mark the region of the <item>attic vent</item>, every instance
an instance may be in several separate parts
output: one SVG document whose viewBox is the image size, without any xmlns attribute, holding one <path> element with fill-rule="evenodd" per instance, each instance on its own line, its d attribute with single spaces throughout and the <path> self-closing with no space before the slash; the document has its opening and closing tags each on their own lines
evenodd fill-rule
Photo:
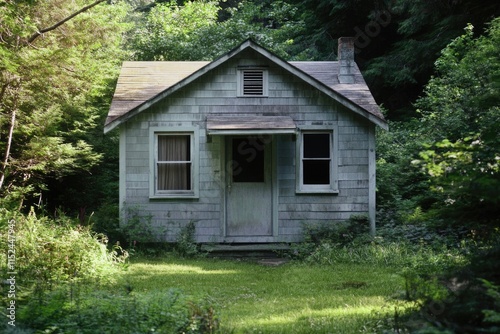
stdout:
<svg viewBox="0 0 500 334">
<path fill-rule="evenodd" d="M 239 84 L 240 82 L 239 96 L 267 96 L 267 71 L 260 69 L 248 69 L 239 71 L 240 77 Z"/>
<path fill-rule="evenodd" d="M 263 71 L 259 70 L 251 70 L 243 72 L 243 95 L 263 95 Z"/>
</svg>

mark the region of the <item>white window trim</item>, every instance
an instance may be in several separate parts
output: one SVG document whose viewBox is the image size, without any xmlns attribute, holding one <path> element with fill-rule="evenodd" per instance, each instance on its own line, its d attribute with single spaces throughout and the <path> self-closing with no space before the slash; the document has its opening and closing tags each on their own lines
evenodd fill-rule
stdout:
<svg viewBox="0 0 500 334">
<path fill-rule="evenodd" d="M 237 96 L 240 97 L 247 97 L 251 98 L 268 97 L 268 71 L 269 70 L 258 67 L 250 67 L 246 68 L 238 68 L 237 71 Z M 261 95 L 246 95 L 244 94 L 243 85 L 243 72 L 246 71 L 258 71 L 256 70 L 264 72 L 263 73 L 263 94 Z"/>
<path fill-rule="evenodd" d="M 337 126 L 302 126 L 297 136 L 296 145 L 296 193 L 301 194 L 339 194 L 338 183 L 338 145 Z M 302 165 L 303 151 L 303 134 L 307 134 L 309 133 L 329 133 L 330 135 L 331 158 L 330 171 L 330 184 L 324 185 L 303 185 L 303 169 Z"/>
<path fill-rule="evenodd" d="M 149 169 L 149 195 L 150 199 L 161 199 L 184 198 L 199 198 L 199 130 L 195 127 L 151 127 L 149 130 L 149 139 L 150 147 L 149 156 L 150 160 Z M 191 139 L 190 146 L 192 168 L 191 166 L 191 190 L 170 190 L 166 191 L 157 189 L 157 170 L 158 142 L 157 138 L 161 135 L 189 135 Z"/>
</svg>

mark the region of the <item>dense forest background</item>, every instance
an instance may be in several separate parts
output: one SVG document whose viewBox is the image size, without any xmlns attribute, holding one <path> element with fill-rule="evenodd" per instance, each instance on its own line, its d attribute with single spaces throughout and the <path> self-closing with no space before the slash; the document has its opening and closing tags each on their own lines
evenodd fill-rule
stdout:
<svg viewBox="0 0 500 334">
<path fill-rule="evenodd" d="M 81 282 L 91 291 L 116 275 L 116 270 L 139 248 L 141 233 L 147 232 L 147 217 L 131 216 L 132 224 L 120 229 L 118 194 L 118 131 L 103 135 L 104 121 L 110 105 L 121 63 L 126 60 L 214 60 L 249 37 L 286 60 L 335 60 L 338 37 L 355 36 L 356 61 L 388 121 L 390 131 L 377 131 L 377 236 L 368 235 L 364 217 L 322 226 L 304 221 L 304 243 L 296 244 L 287 257 L 328 267 L 342 262 L 391 268 L 404 278 L 404 294 L 384 316 L 375 316 L 372 326 L 363 326 L 365 332 L 418 333 L 497 333 L 500 326 L 500 22 L 500 6 L 497 0 L 256 0 L 252 1 L 72 0 L 0 0 L 0 259 L 2 272 L 18 271 L 9 289 L 21 287 L 15 301 L 21 323 L 30 328 L 54 332 L 54 324 L 80 329 L 70 319 L 76 315 L 86 326 L 91 323 L 100 328 L 89 332 L 104 332 L 94 320 L 108 297 L 88 302 L 88 319 L 73 299 L 74 284 Z M 198 254 L 199 249 L 191 237 L 195 227 L 190 223 L 173 248 L 182 256 Z M 186 329 L 199 318 L 201 309 L 188 304 L 193 316 L 179 320 Z M 70 300 L 50 299 L 57 286 Z M 115 288 L 110 286 L 110 307 L 117 310 Z M 1 300 L 14 301 L 6 291 L 9 280 L 5 280 Z M 116 326 L 124 319 L 120 312 L 118 318 L 101 317 Z M 134 311 L 130 319 L 154 319 Z M 151 245 L 144 245 L 145 255 L 157 250 Z M 205 319 L 213 325 L 212 306 Z"/>
<path fill-rule="evenodd" d="M 342 36 L 354 36 L 356 40 L 356 59 L 377 101 L 383 108 L 390 125 L 390 131 L 378 134 L 378 206 L 380 223 L 413 219 L 432 219 L 446 224 L 485 224 L 493 227 L 498 221 L 500 198 L 498 127 L 499 121 L 499 21 L 500 7 L 496 0 L 481 1 L 467 0 L 377 0 L 195 1 L 119 1 L 7 0 L 0 4 L 0 86 L 0 190 L 3 207 L 24 212 L 33 206 L 51 215 L 61 211 L 78 217 L 82 223 L 92 222 L 99 231 L 109 231 L 118 225 L 118 158 L 117 133 L 103 136 L 103 122 L 108 109 L 121 62 L 125 60 L 213 60 L 247 38 L 252 38 L 286 60 L 336 60 L 336 40 Z"/>
</svg>

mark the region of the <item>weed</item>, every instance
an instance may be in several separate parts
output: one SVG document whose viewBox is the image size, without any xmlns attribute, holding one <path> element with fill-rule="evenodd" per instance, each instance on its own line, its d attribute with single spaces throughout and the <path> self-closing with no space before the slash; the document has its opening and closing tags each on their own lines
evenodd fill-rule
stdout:
<svg viewBox="0 0 500 334">
<path fill-rule="evenodd" d="M 215 333 L 219 326 L 219 322 L 214 309 L 212 305 L 199 303 L 189 302 L 189 313 L 190 323 L 189 327 L 190 333 Z"/>
<path fill-rule="evenodd" d="M 152 226 L 152 214 L 144 215 L 142 214 L 143 210 L 138 206 L 134 206 L 126 205 L 124 209 L 124 219 L 120 225 L 120 231 L 125 238 L 128 249 L 134 250 L 142 244 L 154 241 L 157 237 L 156 232 Z"/>
<path fill-rule="evenodd" d="M 143 294 L 139 298 L 130 286 L 126 286 L 120 289 L 113 287 L 101 287 L 91 283 L 80 281 L 76 283 L 60 285 L 55 290 L 42 292 L 41 298 L 33 299 L 20 310 L 18 320 L 23 327 L 42 332 L 81 333 L 197 333 L 212 333 L 217 329 L 218 323 L 213 307 L 188 300 L 186 296 L 177 289 L 172 289 L 162 292 Z"/>
<path fill-rule="evenodd" d="M 176 241 L 175 250 L 178 255 L 182 257 L 193 257 L 199 254 L 198 246 L 195 241 L 195 221 L 190 221 L 183 227 L 182 227 L 177 236 Z"/>
<path fill-rule="evenodd" d="M 364 243 L 369 237 L 368 217 L 364 215 L 353 215 L 350 219 L 344 222 L 331 222 L 309 223 L 303 223 L 302 229 L 304 237 L 303 242 L 292 245 L 290 252 L 286 254 L 292 258 L 302 260 L 306 259 L 314 253 L 319 247 L 323 247 L 324 245 L 341 247 L 352 243 L 355 241 L 359 243 Z"/>
<path fill-rule="evenodd" d="M 92 232 L 88 226 L 82 226 L 68 217 L 61 215 L 54 219 L 46 217 L 37 217 L 33 209 L 28 215 L 0 210 L 0 217 L 2 234 L 7 235 L 4 231 L 7 227 L 6 221 L 13 222 L 15 233 L 15 268 L 18 274 L 17 285 L 26 286 L 38 282 L 42 282 L 48 286 L 58 282 L 66 282 L 76 278 L 91 279 L 113 279 L 113 274 L 118 268 L 116 264 L 124 262 L 128 254 L 118 247 L 108 250 L 106 236 Z M 8 238 L 0 238 L 0 249 L 8 249 Z M 8 262 L 2 261 L 4 265 Z"/>
<path fill-rule="evenodd" d="M 332 244 L 345 245 L 350 243 L 357 238 L 368 233 L 368 218 L 363 215 L 353 215 L 350 219 L 344 222 L 323 222 L 314 224 L 308 223 L 303 224 L 304 242 L 311 242 L 317 245 L 327 242 Z"/>
</svg>

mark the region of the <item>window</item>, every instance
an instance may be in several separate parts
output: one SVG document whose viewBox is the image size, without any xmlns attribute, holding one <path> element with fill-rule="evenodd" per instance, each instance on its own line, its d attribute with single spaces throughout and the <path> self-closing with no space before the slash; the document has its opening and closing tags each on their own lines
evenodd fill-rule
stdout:
<svg viewBox="0 0 500 334">
<path fill-rule="evenodd" d="M 182 190 L 192 190 L 191 179 L 191 169 L 192 165 L 190 144 L 191 140 L 190 135 L 158 135 L 157 140 L 157 164 L 156 168 L 157 174 L 157 187 L 158 191 Z"/>
<path fill-rule="evenodd" d="M 243 69 L 238 71 L 238 96 L 252 97 L 258 97 L 267 96 L 267 71 L 260 69 Z"/>
<path fill-rule="evenodd" d="M 232 160 L 237 169 L 233 170 L 232 177 L 232 181 L 236 183 L 239 182 L 265 182 L 265 142 L 257 138 L 251 138 L 252 140 L 245 138 L 232 138 Z"/>
<path fill-rule="evenodd" d="M 331 156 L 330 133 L 304 133 L 302 140 L 302 165 L 303 185 L 330 185 L 330 174 L 332 157 Z"/>
<path fill-rule="evenodd" d="M 324 193 L 337 192 L 336 168 L 334 152 L 334 148 L 333 131 L 305 131 L 300 134 L 300 139 L 298 145 L 298 159 L 300 163 L 297 180 L 297 192 L 313 192 Z"/>
<path fill-rule="evenodd" d="M 150 192 L 150 197 L 194 197 L 197 192 L 196 180 L 197 176 L 196 170 L 197 166 L 195 159 L 194 160 L 195 137 L 193 132 L 153 132 L 152 137 L 154 141 L 154 148 L 151 160 L 153 173 L 150 178 L 151 183 Z"/>
</svg>

